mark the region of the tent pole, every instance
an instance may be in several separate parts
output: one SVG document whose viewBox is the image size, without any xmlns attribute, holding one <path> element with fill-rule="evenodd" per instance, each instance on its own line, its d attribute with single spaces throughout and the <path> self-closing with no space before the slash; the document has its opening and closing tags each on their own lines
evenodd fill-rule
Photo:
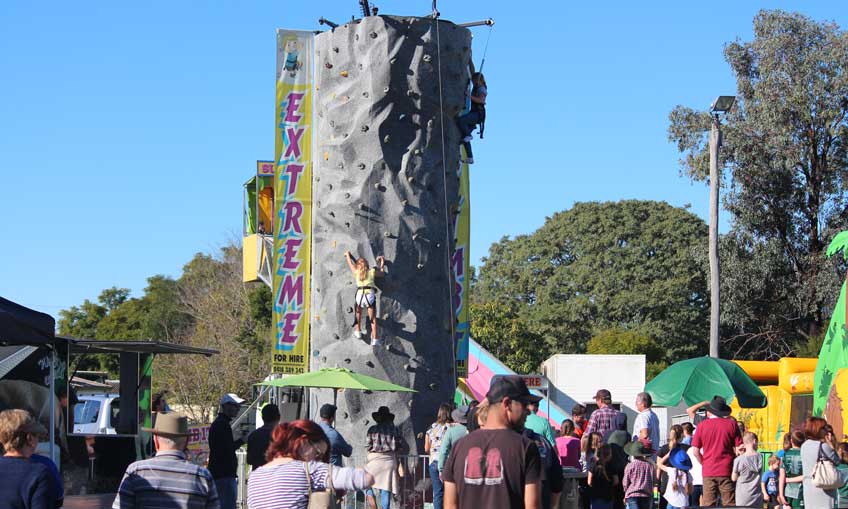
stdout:
<svg viewBox="0 0 848 509">
<path fill-rule="evenodd" d="M 50 389 L 50 413 L 49 426 L 50 424 L 49 435 L 50 444 L 49 451 L 51 461 L 56 461 L 55 456 L 55 438 L 56 402 L 55 379 L 55 363 L 56 359 L 55 350 L 55 344 L 53 344 L 51 348 L 51 356 L 49 373 L 50 379 L 48 386 Z M 70 380 L 68 380 L 68 386 L 67 390 L 70 395 Z"/>
</svg>

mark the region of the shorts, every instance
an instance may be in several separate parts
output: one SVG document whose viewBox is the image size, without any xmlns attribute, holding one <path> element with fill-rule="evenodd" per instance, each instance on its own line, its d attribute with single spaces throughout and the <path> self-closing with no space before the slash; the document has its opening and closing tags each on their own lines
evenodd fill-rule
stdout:
<svg viewBox="0 0 848 509">
<path fill-rule="evenodd" d="M 374 307 L 376 303 L 376 293 L 372 290 L 367 290 L 357 289 L 355 297 L 356 306 L 362 308 L 367 308 Z"/>
</svg>

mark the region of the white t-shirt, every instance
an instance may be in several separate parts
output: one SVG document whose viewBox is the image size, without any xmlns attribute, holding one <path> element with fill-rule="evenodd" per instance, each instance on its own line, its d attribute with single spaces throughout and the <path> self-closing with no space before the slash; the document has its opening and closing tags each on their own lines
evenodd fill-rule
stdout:
<svg viewBox="0 0 848 509">
<path fill-rule="evenodd" d="M 702 468 L 701 464 L 694 455 L 694 449 L 695 448 L 691 447 L 686 451 L 692 463 L 692 467 L 689 471 L 691 475 L 693 485 L 703 485 Z"/>
<path fill-rule="evenodd" d="M 670 467 L 667 471 L 668 479 L 668 483 L 665 491 L 664 496 L 669 505 L 676 507 L 685 507 L 689 505 L 689 498 L 686 492 L 686 486 L 692 481 L 692 475 L 688 472 L 680 471 L 678 476 L 678 470 Z M 677 488 L 675 491 L 675 484 Z"/>
</svg>

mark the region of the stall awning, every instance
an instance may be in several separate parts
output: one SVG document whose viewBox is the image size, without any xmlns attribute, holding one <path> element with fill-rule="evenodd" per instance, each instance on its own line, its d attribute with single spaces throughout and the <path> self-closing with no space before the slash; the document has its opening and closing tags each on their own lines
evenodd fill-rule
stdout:
<svg viewBox="0 0 848 509">
<path fill-rule="evenodd" d="M 57 337 L 68 341 L 71 354 L 100 353 L 128 353 L 151 354 L 196 354 L 208 356 L 219 354 L 218 350 L 194 347 L 159 341 L 106 341 L 74 338 L 59 336 Z"/>
</svg>

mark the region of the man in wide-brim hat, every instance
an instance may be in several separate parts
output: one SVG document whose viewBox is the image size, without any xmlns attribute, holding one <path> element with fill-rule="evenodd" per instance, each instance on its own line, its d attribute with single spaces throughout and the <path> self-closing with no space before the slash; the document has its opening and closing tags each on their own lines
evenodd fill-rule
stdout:
<svg viewBox="0 0 848 509">
<path fill-rule="evenodd" d="M 218 494 L 211 474 L 204 468 L 188 462 L 184 453 L 190 433 L 187 418 L 179 413 L 160 413 L 153 428 L 142 428 L 142 430 L 151 433 L 157 452 L 154 457 L 132 463 L 127 469 L 121 483 L 112 508 L 119 509 L 158 507 L 174 507 L 185 508 L 218 506 Z"/>
<path fill-rule="evenodd" d="M 733 462 L 736 455 L 736 449 L 742 442 L 741 434 L 735 420 L 730 417 L 731 409 L 724 397 L 716 395 L 709 403 L 706 408 L 708 418 L 699 424 L 696 429 L 691 442 L 694 458 L 702 463 L 703 488 L 702 506 L 713 506 L 720 496 L 722 505 L 729 506 L 735 505 L 735 487 L 731 477 Z"/>
</svg>

